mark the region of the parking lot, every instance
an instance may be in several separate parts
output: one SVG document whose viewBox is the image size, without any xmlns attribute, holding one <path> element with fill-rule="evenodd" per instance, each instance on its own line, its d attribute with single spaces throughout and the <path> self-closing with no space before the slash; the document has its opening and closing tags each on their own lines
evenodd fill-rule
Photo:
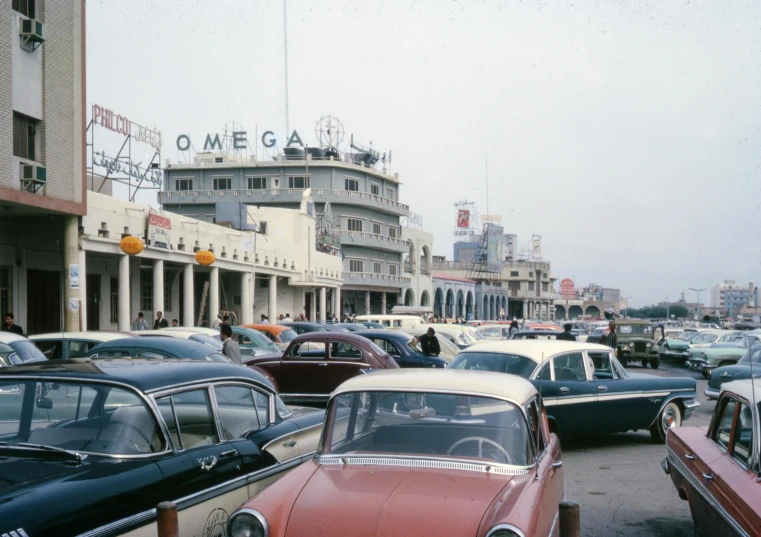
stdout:
<svg viewBox="0 0 761 537">
<path fill-rule="evenodd" d="M 653 443 L 647 430 L 634 433 L 607 435 L 569 440 L 563 446 L 563 455 L 567 499 L 579 502 L 581 511 L 581 535 L 589 537 L 632 536 L 663 536 L 678 537 L 694 535 L 692 520 L 687 502 L 680 500 L 670 478 L 662 470 L 660 463 L 665 456 L 665 446 Z M 703 394 L 706 382 L 700 374 L 691 372 L 674 363 L 663 363 L 659 370 L 645 369 L 630 365 L 628 371 L 663 376 L 684 376 L 696 378 L 701 405 L 684 426 L 709 426 L 715 402 L 707 400 Z"/>
</svg>

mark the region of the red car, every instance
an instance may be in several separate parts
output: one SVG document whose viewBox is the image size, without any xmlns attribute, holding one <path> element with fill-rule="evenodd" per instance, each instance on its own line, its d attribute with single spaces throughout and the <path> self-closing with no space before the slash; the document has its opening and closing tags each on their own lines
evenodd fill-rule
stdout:
<svg viewBox="0 0 761 537">
<path fill-rule="evenodd" d="M 270 356 L 255 357 L 244 364 L 262 370 L 275 385 L 282 399 L 287 402 L 306 403 L 326 403 L 333 390 L 346 380 L 366 372 L 377 369 L 398 369 L 398 365 L 390 355 L 366 338 L 346 332 L 311 332 L 299 336 L 293 339 L 281 357 L 277 358 Z"/>
<path fill-rule="evenodd" d="M 254 497 L 230 516 L 226 536 L 296 537 L 329 536 L 375 537 L 422 536 L 451 537 L 497 537 L 558 536 L 558 508 L 564 492 L 563 472 L 558 438 L 550 432 L 540 397 L 531 383 L 519 377 L 488 372 L 444 369 L 402 369 L 394 371 L 380 371 L 354 378 L 341 385 L 331 397 L 317 455 Z"/>
<path fill-rule="evenodd" d="M 761 393 L 761 380 L 756 380 L 754 388 L 749 379 L 723 384 L 710 428 L 684 427 L 670 429 L 667 435 L 667 456 L 662 462 L 663 470 L 670 475 L 681 499 L 688 500 L 697 534 L 704 537 L 716 537 L 761 535 L 761 484 L 759 480 L 759 423 L 757 398 Z"/>
</svg>

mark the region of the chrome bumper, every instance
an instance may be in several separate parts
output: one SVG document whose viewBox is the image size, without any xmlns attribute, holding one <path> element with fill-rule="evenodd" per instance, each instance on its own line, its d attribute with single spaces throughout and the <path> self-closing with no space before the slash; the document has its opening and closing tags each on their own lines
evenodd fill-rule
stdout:
<svg viewBox="0 0 761 537">
<path fill-rule="evenodd" d="M 658 352 L 661 356 L 670 358 L 689 359 L 690 353 L 686 351 L 665 350 Z"/>
<path fill-rule="evenodd" d="M 709 364 L 704 360 L 691 359 L 686 361 L 686 367 L 691 370 L 695 371 L 704 372 L 709 371 L 717 367 L 717 365 Z"/>
<path fill-rule="evenodd" d="M 668 462 L 668 456 L 661 460 L 661 466 L 664 471 L 667 475 L 670 474 L 670 468 Z"/>
<path fill-rule="evenodd" d="M 701 403 L 695 399 L 690 400 L 683 400 L 684 410 L 684 420 L 688 419 L 693 413 L 695 409 L 701 405 Z"/>
<path fill-rule="evenodd" d="M 710 388 L 706 388 L 704 391 L 704 395 L 710 399 L 718 399 L 720 394 L 720 390 L 714 390 Z"/>
</svg>

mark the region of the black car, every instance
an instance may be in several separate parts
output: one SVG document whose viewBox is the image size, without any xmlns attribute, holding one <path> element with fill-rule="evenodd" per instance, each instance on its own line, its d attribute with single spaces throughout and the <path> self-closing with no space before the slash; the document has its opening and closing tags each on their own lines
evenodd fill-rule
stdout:
<svg viewBox="0 0 761 537">
<path fill-rule="evenodd" d="M 147 336 L 136 338 L 124 338 L 101 343 L 92 348 L 87 356 L 92 359 L 115 358 L 123 358 L 127 357 L 160 359 L 165 358 L 179 358 L 210 361 L 229 363 L 229 359 L 220 352 L 204 344 L 191 340 L 160 336 Z"/>
<path fill-rule="evenodd" d="M 354 334 L 367 338 L 390 355 L 397 362 L 399 366 L 404 368 L 411 367 L 446 367 L 448 361 L 443 358 L 434 356 L 427 356 L 421 352 L 420 345 L 416 343 L 416 339 L 405 333 L 396 331 L 386 330 L 368 330 L 355 332 Z"/>
<path fill-rule="evenodd" d="M 316 332 L 321 332 L 328 331 L 325 325 L 323 324 L 307 322 L 293 322 L 288 324 L 288 327 L 300 335 L 305 333 Z"/>
<path fill-rule="evenodd" d="M 744 379 L 757 378 L 761 377 L 761 345 L 758 345 L 747 351 L 737 363 L 733 365 L 719 367 L 711 371 L 707 386 L 704 393 L 709 399 L 718 399 L 721 391 L 721 385 L 727 382 Z"/>
<path fill-rule="evenodd" d="M 168 500 L 177 503 L 181 522 L 188 535 L 222 535 L 229 513 L 284 472 L 311 457 L 317 445 L 324 413 L 319 411 L 293 416 L 268 382 L 256 372 L 235 365 L 187 360 L 88 360 L 82 361 L 58 361 L 0 369 L 0 535 L 65 537 L 86 534 L 107 537 L 136 531 L 155 535 L 155 505 Z"/>
</svg>

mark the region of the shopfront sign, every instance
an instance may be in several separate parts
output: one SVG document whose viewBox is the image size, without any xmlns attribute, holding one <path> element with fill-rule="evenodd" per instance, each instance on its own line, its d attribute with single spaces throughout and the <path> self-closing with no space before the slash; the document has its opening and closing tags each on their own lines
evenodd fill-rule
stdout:
<svg viewBox="0 0 761 537">
<path fill-rule="evenodd" d="M 218 151 L 223 152 L 225 151 L 244 150 L 248 147 L 248 132 L 244 130 L 232 131 L 231 136 L 224 136 L 221 138 L 219 133 L 207 133 L 205 139 L 203 147 L 204 152 Z M 277 137 L 273 131 L 267 130 L 262 134 L 261 139 L 262 146 L 266 148 L 274 148 L 277 144 Z M 176 146 L 179 151 L 186 151 L 192 148 L 191 137 L 187 134 L 180 134 L 176 140 Z M 305 147 L 303 141 L 298 133 L 295 129 L 290 136 L 285 147 L 291 147 L 296 146 Z M 223 139 L 228 147 L 224 147 Z"/>
<path fill-rule="evenodd" d="M 171 220 L 168 218 L 154 213 L 150 213 L 148 221 L 147 234 L 149 245 L 166 249 L 171 249 L 171 239 L 170 235 L 171 227 Z"/>
<path fill-rule="evenodd" d="M 142 162 L 135 163 L 127 160 L 117 160 L 106 155 L 102 150 L 101 152 L 95 152 L 93 158 L 93 164 L 106 170 L 109 176 L 113 176 L 116 174 L 126 175 L 138 181 L 142 180 L 147 181 L 155 186 L 160 186 L 162 181 L 162 175 L 161 170 L 152 168 L 148 169 L 142 166 Z"/>
</svg>

